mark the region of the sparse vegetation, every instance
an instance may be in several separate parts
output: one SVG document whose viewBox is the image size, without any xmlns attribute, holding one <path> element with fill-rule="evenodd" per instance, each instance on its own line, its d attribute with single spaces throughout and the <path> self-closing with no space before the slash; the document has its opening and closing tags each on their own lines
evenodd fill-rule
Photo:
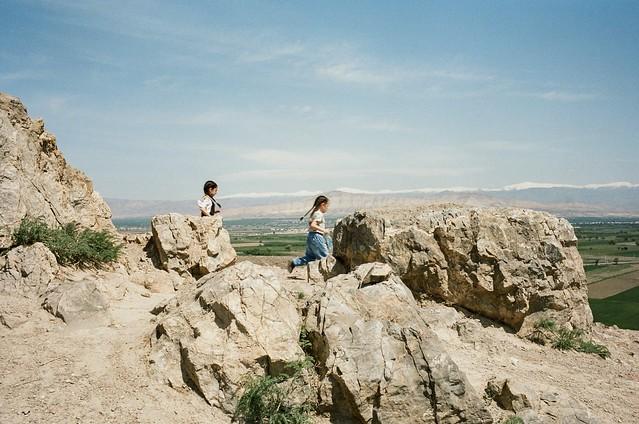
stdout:
<svg viewBox="0 0 639 424">
<path fill-rule="evenodd" d="M 583 336 L 583 332 L 579 330 L 570 330 L 563 328 L 556 332 L 557 336 L 552 345 L 553 348 L 560 350 L 577 350 L 580 341 L 582 336 Z"/>
<path fill-rule="evenodd" d="M 303 327 L 300 332 L 299 340 L 298 344 L 307 355 L 310 355 L 312 346 L 307 329 Z"/>
<path fill-rule="evenodd" d="M 522 418 L 521 418 L 517 416 L 512 416 L 507 419 L 503 421 L 502 420 L 502 424 L 525 424 L 525 423 Z"/>
<path fill-rule="evenodd" d="M 603 345 L 598 344 L 590 340 L 585 340 L 583 330 L 579 329 L 570 329 L 559 327 L 554 320 L 544 318 L 535 323 L 535 330 L 529 337 L 530 340 L 539 344 L 544 344 L 547 338 L 551 339 L 551 344 L 553 348 L 560 350 L 573 350 L 586 353 L 596 354 L 602 358 L 606 358 L 610 356 L 609 350 Z"/>
<path fill-rule="evenodd" d="M 584 340 L 580 340 L 577 350 L 586 353 L 590 353 L 595 354 L 603 358 L 606 358 L 610 356 L 610 352 L 606 346 L 595 343 L 592 341 Z"/>
<path fill-rule="evenodd" d="M 298 344 L 306 354 L 305 359 L 288 363 L 281 374 L 274 376 L 251 377 L 247 380 L 246 387 L 236 406 L 235 418 L 247 424 L 307 424 L 311 422 L 310 415 L 315 409 L 315 405 L 308 400 L 297 402 L 292 400 L 301 387 L 307 387 L 304 376 L 313 371 L 314 364 L 313 359 L 309 355 L 312 347 L 307 329 L 301 328 Z"/>
<path fill-rule="evenodd" d="M 312 368 L 313 363 L 308 357 L 303 360 L 289 363 L 283 372 L 277 376 L 269 376 L 253 377 L 247 381 L 246 388 L 239 400 L 235 412 L 235 418 L 247 424 L 305 424 L 310 423 L 310 415 L 315 406 L 309 402 L 304 402 L 296 404 L 291 401 L 293 393 L 304 385 L 303 376 L 305 371 Z"/>
<path fill-rule="evenodd" d="M 535 323 L 535 328 L 539 329 L 543 329 L 553 331 L 556 329 L 556 323 L 554 320 L 547 318 L 543 318 L 541 319 Z"/>
<path fill-rule="evenodd" d="M 19 227 L 14 231 L 13 238 L 14 245 L 30 245 L 37 242 L 42 242 L 51 250 L 60 264 L 64 265 L 97 266 L 117 260 L 122 248 L 115 240 L 112 234 L 105 231 L 97 231 L 89 229 L 81 229 L 75 224 L 71 223 L 59 228 L 51 228 L 42 220 L 27 217 L 23 219 Z"/>
</svg>

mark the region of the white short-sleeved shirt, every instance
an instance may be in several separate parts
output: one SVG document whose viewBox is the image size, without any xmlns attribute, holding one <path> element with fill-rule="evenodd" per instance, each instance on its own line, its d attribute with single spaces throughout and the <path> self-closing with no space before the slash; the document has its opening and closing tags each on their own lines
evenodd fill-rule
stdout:
<svg viewBox="0 0 639 424">
<path fill-rule="evenodd" d="M 324 229 L 325 227 L 325 223 L 324 212 L 323 214 L 320 210 L 314 212 L 311 216 L 309 220 L 309 224 L 313 222 L 317 222 L 318 226 Z"/>
<path fill-rule="evenodd" d="M 204 196 L 197 201 L 197 202 L 199 209 L 200 207 L 200 213 L 202 208 L 204 210 L 208 213 L 210 213 L 212 206 L 212 199 L 208 196 Z"/>
</svg>

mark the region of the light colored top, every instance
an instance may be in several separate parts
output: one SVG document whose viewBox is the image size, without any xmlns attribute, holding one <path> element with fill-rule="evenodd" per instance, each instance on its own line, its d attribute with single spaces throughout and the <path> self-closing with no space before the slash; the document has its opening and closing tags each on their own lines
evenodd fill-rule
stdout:
<svg viewBox="0 0 639 424">
<path fill-rule="evenodd" d="M 317 210 L 311 216 L 309 220 L 309 224 L 315 221 L 320 228 L 325 229 L 325 220 L 324 215 L 321 211 Z"/>
<path fill-rule="evenodd" d="M 210 213 L 212 205 L 212 200 L 209 196 L 205 195 L 197 201 L 198 206 L 199 208 L 204 210 L 208 213 Z"/>
</svg>

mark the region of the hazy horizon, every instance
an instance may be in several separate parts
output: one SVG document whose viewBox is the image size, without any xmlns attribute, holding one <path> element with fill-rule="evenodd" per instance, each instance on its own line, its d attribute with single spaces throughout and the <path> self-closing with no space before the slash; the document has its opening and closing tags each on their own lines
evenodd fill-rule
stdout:
<svg viewBox="0 0 639 424">
<path fill-rule="evenodd" d="M 639 42 L 639 3 L 594 1 L 484 2 L 357 3 L 205 2 L 84 2 L 45 0 L 6 1 L 0 6 L 6 23 L 0 51 L 0 90 L 21 98 L 33 117 L 43 117 L 69 163 L 87 173 L 103 197 L 125 199 L 189 199 L 199 196 L 204 180 L 215 179 L 221 187 L 220 197 L 244 193 L 318 192 L 341 186 L 370 191 L 449 187 L 499 188 L 528 181 L 570 185 L 602 184 L 619 181 L 639 183 Z"/>
<path fill-rule="evenodd" d="M 410 188 L 394 190 L 363 190 L 355 188 L 345 187 L 340 187 L 331 189 L 314 191 L 304 190 L 293 192 L 256 192 L 234 193 L 216 195 L 215 198 L 220 199 L 247 198 L 276 197 L 304 197 L 313 196 L 324 193 L 339 192 L 355 194 L 369 194 L 373 195 L 380 194 L 427 193 L 456 192 L 485 192 L 516 191 L 532 189 L 543 189 L 558 188 L 581 189 L 624 188 L 639 188 L 639 184 L 623 181 L 624 182 L 594 183 L 579 185 L 574 185 L 558 183 L 546 183 L 524 182 L 501 187 L 455 187 L 429 188 L 425 187 L 419 188 Z M 186 201 L 193 201 L 193 198 L 170 199 L 130 199 L 118 197 L 106 197 L 110 199 L 120 200 L 161 201 L 173 201 L 177 202 Z"/>
</svg>

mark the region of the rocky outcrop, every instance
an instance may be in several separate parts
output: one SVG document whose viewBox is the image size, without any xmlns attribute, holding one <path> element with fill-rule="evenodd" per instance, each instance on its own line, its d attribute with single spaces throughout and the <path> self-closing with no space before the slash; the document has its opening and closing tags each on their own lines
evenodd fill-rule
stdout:
<svg viewBox="0 0 639 424">
<path fill-rule="evenodd" d="M 59 272 L 59 267 L 55 257 L 51 251 L 42 243 L 36 243 L 29 246 L 20 246 L 10 250 L 3 259 L 4 264 L 0 268 L 0 294 L 7 295 L 15 295 L 25 297 L 36 297 L 45 293 L 51 283 Z"/>
<path fill-rule="evenodd" d="M 586 280 L 582 261 L 576 248 L 577 242 L 573 229 L 567 221 L 545 213 L 518 209 L 488 209 L 448 206 L 439 208 L 423 208 L 410 211 L 358 212 L 343 219 L 337 225 L 334 232 L 334 255 L 349 269 L 353 269 L 360 264 L 374 260 L 388 263 L 411 289 L 466 308 L 519 329 L 528 316 L 539 312 L 550 311 L 559 324 L 588 329 L 592 322 L 592 315 L 587 300 Z"/>
<path fill-rule="evenodd" d="M 111 211 L 98 193 L 94 191 L 92 181 L 80 171 L 68 165 L 56 144 L 56 137 L 45 130 L 43 120 L 31 120 L 19 99 L 0 92 L 0 249 L 11 247 L 11 234 L 25 216 L 42 217 L 49 225 L 54 226 L 75 222 L 86 228 L 114 230 L 111 220 Z"/>
<path fill-rule="evenodd" d="M 319 395 L 322 407 L 329 411 L 334 422 L 377 423 L 416 423 L 420 422 L 453 423 L 465 422 L 480 423 L 493 422 L 491 417 L 461 371 L 447 354 L 444 346 L 421 318 L 418 306 L 409 289 L 383 264 L 368 264 L 358 267 L 353 273 L 335 277 L 327 281 L 325 290 L 311 300 L 306 326 L 312 345 L 313 354 L 320 369 L 321 385 Z"/>
<path fill-rule="evenodd" d="M 226 267 L 235 261 L 236 253 L 231 245 L 229 234 L 222 226 L 222 219 L 219 215 L 212 217 L 200 217 L 188 216 L 172 213 L 167 215 L 160 215 L 153 217 L 152 222 L 153 240 L 156 247 L 161 265 L 167 271 L 175 271 L 182 275 L 189 274 L 197 278 Z"/>
<path fill-rule="evenodd" d="M 152 350 L 149 358 L 155 375 L 176 389 L 191 387 L 203 396 L 209 403 L 230 413 L 234 410 L 235 402 L 244 380 L 249 375 L 278 375 L 286 363 L 303 358 L 304 353 L 297 344 L 302 320 L 296 309 L 295 300 L 286 292 L 281 282 L 281 270 L 255 265 L 249 262 L 242 262 L 216 274 L 212 274 L 198 281 L 197 287 L 182 293 L 160 308 L 161 312 L 155 332 L 151 338 Z"/>
</svg>

